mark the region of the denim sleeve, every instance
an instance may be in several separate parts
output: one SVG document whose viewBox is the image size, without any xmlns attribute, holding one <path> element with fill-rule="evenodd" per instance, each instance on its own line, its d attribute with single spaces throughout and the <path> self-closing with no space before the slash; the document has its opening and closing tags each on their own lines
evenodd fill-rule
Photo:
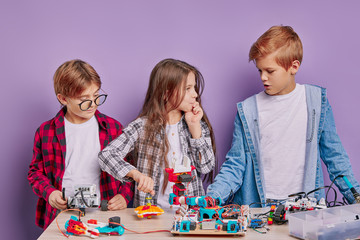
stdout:
<svg viewBox="0 0 360 240">
<path fill-rule="evenodd" d="M 243 174 L 245 170 L 246 164 L 244 146 L 244 136 L 243 127 L 238 114 L 236 114 L 234 126 L 233 138 L 231 148 L 226 156 L 226 160 L 223 164 L 219 173 L 216 177 L 213 183 L 208 187 L 207 191 L 207 195 L 216 198 L 221 198 L 222 202 L 224 202 L 228 199 L 231 192 L 235 193 L 241 186 L 243 182 Z"/>
<path fill-rule="evenodd" d="M 332 181 L 339 175 L 345 175 L 358 192 L 360 192 L 359 184 L 355 178 L 353 174 L 352 168 L 350 163 L 349 158 L 345 150 L 337 133 L 333 114 L 332 109 L 330 105 L 328 100 L 326 100 L 324 121 L 322 130 L 320 134 L 320 139 L 319 143 L 320 155 L 321 158 L 325 164 L 331 180 Z M 354 203 L 354 198 L 349 188 L 346 184 L 343 178 L 337 178 L 334 182 L 344 196 L 350 203 Z"/>
</svg>

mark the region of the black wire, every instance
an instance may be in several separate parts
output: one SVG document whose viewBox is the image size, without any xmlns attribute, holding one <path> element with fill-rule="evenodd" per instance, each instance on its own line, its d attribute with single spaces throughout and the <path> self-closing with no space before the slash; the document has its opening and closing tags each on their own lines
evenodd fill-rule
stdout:
<svg viewBox="0 0 360 240">
<path fill-rule="evenodd" d="M 233 200 L 235 196 L 232 190 L 231 191 L 227 200 L 227 202 L 226 200 L 224 205 L 229 205 Z"/>
<path fill-rule="evenodd" d="M 327 202 L 327 199 L 329 191 L 332 186 L 337 178 L 342 177 L 345 175 L 339 175 L 335 177 L 331 183 L 328 190 L 327 189 L 325 201 Z M 337 201 L 337 193 L 335 189 L 333 188 L 331 189 L 333 189 L 335 194 L 335 198 L 333 202 L 332 200 L 333 204 L 334 205 L 329 204 L 332 202 L 329 202 L 328 207 L 332 207 L 337 206 L 339 205 L 336 205 Z"/>
<path fill-rule="evenodd" d="M 266 204 L 268 202 L 263 203 L 265 202 L 254 202 L 250 204 L 249 203 L 249 207 L 254 204 Z"/>
<path fill-rule="evenodd" d="M 80 192 L 76 192 L 71 201 L 69 205 L 71 207 L 73 202 L 75 198 L 79 193 Z"/>
<path fill-rule="evenodd" d="M 335 177 L 329 186 L 323 186 L 310 191 L 308 193 L 302 192 L 294 193 L 287 196 L 290 197 L 296 197 L 294 196 L 304 197 L 308 198 L 308 194 L 309 195 L 313 193 L 322 189 L 327 189 L 325 197 L 325 203 L 328 208 L 330 207 L 347 205 L 349 204 L 346 199 L 346 198 L 343 197 L 343 202 L 341 202 L 337 201 L 337 192 L 335 188 L 333 187 L 332 186 L 337 178 L 345 176 L 343 175 L 339 175 Z M 328 201 L 328 194 L 330 190 L 331 189 L 332 189 L 334 193 L 334 200 L 329 202 Z M 268 201 L 264 203 L 262 202 L 254 202 L 250 204 L 249 203 L 249 207 L 254 204 L 267 204 L 272 202 L 270 201 L 269 203 Z M 266 214 L 261 214 L 264 215 Z"/>
<path fill-rule="evenodd" d="M 330 188 L 330 186 L 324 186 L 317 188 L 308 192 L 306 195 L 306 196 L 310 195 L 310 194 L 315 192 L 321 190 L 321 189 Z"/>
<path fill-rule="evenodd" d="M 304 192 L 297 192 L 299 193 L 295 193 L 288 195 L 288 197 L 292 197 L 297 196 L 305 197 L 308 195 Z"/>
<path fill-rule="evenodd" d="M 269 216 L 270 210 L 264 213 L 254 214 L 252 215 L 255 217 L 252 217 L 256 219 L 257 218 L 262 219 L 260 218 L 265 219 L 267 219 Z"/>
<path fill-rule="evenodd" d="M 84 198 L 83 191 L 84 190 L 80 190 L 81 196 L 84 203 L 89 209 L 90 207 L 86 202 Z"/>
<path fill-rule="evenodd" d="M 330 186 L 331 188 L 334 182 L 337 178 L 336 176 L 333 181 L 331 183 L 327 191 L 326 192 L 325 200 L 327 204 L 328 203 L 327 198 L 328 200 L 328 195 L 330 188 Z M 334 191 L 335 197 L 334 201 L 338 200 L 337 199 L 337 195 L 336 191 Z"/>
<path fill-rule="evenodd" d="M 330 202 L 329 203 L 329 208 L 332 207 L 340 206 L 344 206 L 345 204 L 342 202 L 336 201 L 332 201 Z"/>
<path fill-rule="evenodd" d="M 331 204 L 329 203 L 335 202 L 336 204 L 337 197 L 337 193 L 335 189 L 335 187 L 334 189 L 331 185 L 329 186 L 323 186 L 310 191 L 306 194 L 307 196 L 313 193 L 322 189 L 326 189 L 326 188 L 328 189 L 325 199 L 325 203 L 327 207 L 331 207 Z M 335 197 L 334 201 L 329 202 L 328 199 L 328 195 L 327 195 L 330 189 L 332 189 L 334 192 L 334 199 Z"/>
<path fill-rule="evenodd" d="M 343 202 L 337 201 L 337 192 L 335 188 L 331 186 L 335 183 L 336 178 L 343 177 L 343 175 L 339 175 L 335 177 L 329 186 L 323 186 L 310 191 L 304 195 L 307 197 L 311 194 L 322 189 L 327 189 L 325 197 L 325 201 L 326 205 L 329 209 L 331 207 L 347 205 L 348 203 L 344 197 L 342 198 L 343 200 Z M 330 189 L 332 189 L 334 193 L 334 200 L 332 201 L 328 201 L 328 196 Z M 293 194 L 291 195 L 295 195 L 297 194 Z"/>
</svg>

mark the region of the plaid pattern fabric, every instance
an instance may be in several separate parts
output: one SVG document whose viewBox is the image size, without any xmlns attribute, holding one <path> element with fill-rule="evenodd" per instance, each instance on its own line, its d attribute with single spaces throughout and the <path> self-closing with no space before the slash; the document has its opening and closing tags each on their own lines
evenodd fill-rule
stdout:
<svg viewBox="0 0 360 240">
<path fill-rule="evenodd" d="M 52 208 L 47 201 L 51 193 L 55 190 L 62 190 L 62 179 L 65 169 L 65 164 L 66 146 L 64 118 L 66 111 L 64 107 L 54 118 L 42 124 L 36 131 L 34 141 L 32 161 L 29 168 L 28 179 L 34 192 L 39 198 L 36 211 L 36 224 L 45 229 L 52 221 L 56 215 L 56 209 Z M 105 172 L 101 172 L 100 185 L 101 199 L 109 200 L 114 196 L 119 193 L 124 197 L 127 203 L 133 198 L 133 184 L 129 183 L 121 183 Z M 99 137 L 101 148 L 102 149 L 122 132 L 122 125 L 115 120 L 97 111 L 95 115 L 99 125 Z"/>
<path fill-rule="evenodd" d="M 155 161 L 153 174 L 150 174 L 149 163 L 144 151 L 145 147 L 138 139 L 144 139 L 144 133 L 143 129 L 146 122 L 146 118 L 138 118 L 132 122 L 124 129 L 122 134 L 107 146 L 103 151 L 99 153 L 99 157 L 101 169 L 118 179 L 124 181 L 131 181 L 125 175 L 136 167 L 122 159 L 136 147 L 137 151 L 136 168 L 141 172 L 154 180 L 154 185 L 155 195 L 153 198 L 155 205 L 157 202 L 157 198 L 159 191 L 160 177 L 164 168 L 163 161 L 160 154 L 160 146 L 154 146 L 148 150 L 147 154 L 152 156 Z M 210 172 L 215 166 L 215 157 L 213 152 L 210 131 L 206 123 L 201 120 L 202 136 L 198 139 L 193 139 L 183 116 L 178 127 L 181 146 L 183 154 L 189 157 L 191 161 L 191 165 L 195 165 L 196 169 L 192 171 L 192 175 L 197 177 L 188 185 L 188 196 L 201 196 L 205 194 L 200 176 L 200 174 L 205 174 Z M 137 183 L 135 186 L 134 207 L 145 205 L 145 200 L 146 194 L 137 190 Z M 160 137 L 161 133 L 156 137 Z"/>
</svg>

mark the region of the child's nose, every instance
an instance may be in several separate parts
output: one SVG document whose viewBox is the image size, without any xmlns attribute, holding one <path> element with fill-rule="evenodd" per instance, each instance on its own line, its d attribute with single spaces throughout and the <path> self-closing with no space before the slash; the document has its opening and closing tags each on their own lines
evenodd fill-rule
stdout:
<svg viewBox="0 0 360 240">
<path fill-rule="evenodd" d="M 265 73 L 262 72 L 260 78 L 261 76 L 261 80 L 264 81 L 268 80 L 268 79 Z"/>
<path fill-rule="evenodd" d="M 91 101 L 89 108 L 90 108 L 94 106 L 96 107 L 95 101 Z"/>
</svg>

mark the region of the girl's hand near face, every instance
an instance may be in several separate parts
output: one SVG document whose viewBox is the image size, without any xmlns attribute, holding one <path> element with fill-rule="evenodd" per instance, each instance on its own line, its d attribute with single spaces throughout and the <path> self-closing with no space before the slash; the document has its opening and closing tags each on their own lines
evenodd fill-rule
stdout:
<svg viewBox="0 0 360 240">
<path fill-rule="evenodd" d="M 200 120 L 202 119 L 203 115 L 203 111 L 199 103 L 197 102 L 196 101 L 192 108 L 192 111 L 188 112 L 185 112 L 185 120 L 188 126 L 193 138 L 200 138 L 201 136 L 201 127 Z"/>
<path fill-rule="evenodd" d="M 200 120 L 202 119 L 203 115 L 203 111 L 198 102 L 195 102 L 192 108 L 192 111 L 186 112 L 185 113 L 185 119 L 188 125 L 199 124 L 200 124 Z"/>
</svg>

